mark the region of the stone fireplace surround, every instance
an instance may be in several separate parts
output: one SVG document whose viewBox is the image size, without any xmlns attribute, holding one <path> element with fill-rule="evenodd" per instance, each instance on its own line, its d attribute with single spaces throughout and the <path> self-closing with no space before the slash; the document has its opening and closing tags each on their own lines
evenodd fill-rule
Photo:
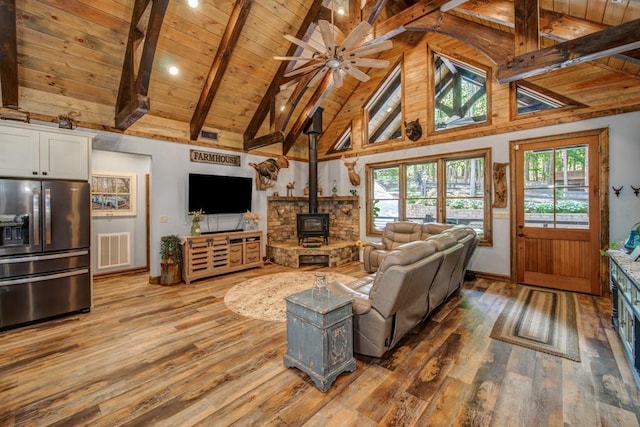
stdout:
<svg viewBox="0 0 640 427">
<path fill-rule="evenodd" d="M 333 267 L 359 259 L 359 249 L 355 243 L 359 235 L 359 196 L 342 196 L 318 197 L 318 213 L 329 213 L 329 244 L 314 248 L 306 248 L 298 246 L 297 235 L 296 218 L 298 213 L 309 213 L 309 197 L 298 197 L 268 196 L 267 201 L 267 256 L 275 263 L 296 268 L 303 264 L 322 264 Z"/>
</svg>

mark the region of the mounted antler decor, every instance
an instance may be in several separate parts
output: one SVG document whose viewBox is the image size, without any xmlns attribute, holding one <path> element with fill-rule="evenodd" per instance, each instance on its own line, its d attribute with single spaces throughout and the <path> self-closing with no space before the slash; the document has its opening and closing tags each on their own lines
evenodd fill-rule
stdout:
<svg viewBox="0 0 640 427">
<path fill-rule="evenodd" d="M 345 160 L 345 158 L 343 154 L 342 159 L 344 164 L 347 168 L 348 172 L 348 176 L 351 184 L 354 186 L 359 186 L 360 184 L 360 177 L 356 171 L 355 172 L 355 167 L 358 159 L 357 155 L 354 160 Z"/>
<path fill-rule="evenodd" d="M 637 188 L 632 185 L 631 184 L 631 188 L 632 188 L 635 195 L 637 198 L 640 194 L 640 187 Z"/>
<path fill-rule="evenodd" d="M 248 164 L 256 170 L 256 190 L 265 190 L 274 186 L 278 176 L 279 170 L 282 168 L 286 168 L 290 165 L 288 160 L 285 156 L 281 156 L 276 159 L 270 158 L 258 163 L 250 163 Z"/>
<path fill-rule="evenodd" d="M 614 186 L 612 186 L 612 190 L 613 189 L 616 196 L 616 197 L 620 197 L 619 196 L 623 188 L 623 186 L 621 186 L 618 188 L 617 188 Z"/>
</svg>

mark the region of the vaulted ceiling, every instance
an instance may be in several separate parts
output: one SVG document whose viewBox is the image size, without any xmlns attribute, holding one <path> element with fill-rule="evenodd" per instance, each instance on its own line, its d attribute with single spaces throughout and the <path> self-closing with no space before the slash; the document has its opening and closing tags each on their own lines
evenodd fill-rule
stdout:
<svg viewBox="0 0 640 427">
<path fill-rule="evenodd" d="M 185 0 L 0 0 L 0 85 L 2 92 L 2 116 L 56 121 L 58 115 L 69 114 L 82 126 L 195 144 L 217 146 L 236 150 L 279 151 L 304 157 L 301 132 L 307 118 L 319 105 L 323 107 L 325 127 L 335 126 L 334 136 L 343 131 L 345 118 L 367 98 L 361 92 L 366 85 L 347 75 L 342 87 L 333 89 L 330 77 L 310 88 L 306 78 L 285 78 L 290 62 L 274 60 L 274 56 L 299 56 L 303 50 L 283 37 L 289 35 L 308 41 L 319 19 L 332 20 L 345 35 L 364 19 L 374 26 L 366 40 L 385 38 L 394 41 L 394 50 L 386 56 L 392 59 L 429 34 L 439 34 L 469 46 L 489 59 L 499 84 L 539 77 L 557 70 L 588 63 L 615 76 L 623 76 L 633 85 L 640 85 L 640 0 L 434 0 L 428 1 L 394 0 L 367 1 L 361 10 L 356 0 L 200 0 L 197 8 L 190 8 Z M 283 99 L 281 88 L 290 81 L 291 97 Z M 202 137 L 202 130 L 217 133 L 217 141 Z M 177 76 L 167 72 L 171 64 L 179 68 Z M 599 77 L 598 85 L 607 86 L 607 79 Z M 345 7 L 346 15 L 335 13 L 338 7 Z"/>
</svg>

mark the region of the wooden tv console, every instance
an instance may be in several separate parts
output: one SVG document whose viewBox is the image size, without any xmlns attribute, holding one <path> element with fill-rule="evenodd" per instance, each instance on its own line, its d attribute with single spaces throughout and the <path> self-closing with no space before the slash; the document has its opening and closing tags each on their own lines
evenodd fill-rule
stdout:
<svg viewBox="0 0 640 427">
<path fill-rule="evenodd" d="M 221 232 L 196 236 L 183 236 L 183 261 L 182 276 L 186 284 L 190 284 L 191 281 L 203 278 L 256 267 L 263 267 L 263 261 L 261 252 L 262 242 L 262 231 L 235 231 L 231 232 Z"/>
</svg>

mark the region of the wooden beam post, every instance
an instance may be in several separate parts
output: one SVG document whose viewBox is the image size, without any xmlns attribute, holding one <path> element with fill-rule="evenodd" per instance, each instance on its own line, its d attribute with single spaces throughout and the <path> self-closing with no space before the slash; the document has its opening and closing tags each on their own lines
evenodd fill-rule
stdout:
<svg viewBox="0 0 640 427">
<path fill-rule="evenodd" d="M 539 50 L 521 55 L 507 61 L 500 66 L 498 72 L 498 80 L 501 84 L 537 75 L 557 69 L 631 50 L 640 48 L 640 18 L 604 30 Z"/>
<path fill-rule="evenodd" d="M 237 0 L 231 14 L 212 64 L 190 123 L 190 139 L 195 141 L 198 137 L 225 73 L 231 54 L 235 47 L 243 27 L 247 19 L 252 4 L 252 0 Z"/>
<path fill-rule="evenodd" d="M 14 109 L 18 109 L 19 99 L 19 87 L 17 57 L 16 13 L 15 6 L 15 0 L 0 0 L 0 32 L 0 81 L 2 89 L 2 106 Z"/>
</svg>

